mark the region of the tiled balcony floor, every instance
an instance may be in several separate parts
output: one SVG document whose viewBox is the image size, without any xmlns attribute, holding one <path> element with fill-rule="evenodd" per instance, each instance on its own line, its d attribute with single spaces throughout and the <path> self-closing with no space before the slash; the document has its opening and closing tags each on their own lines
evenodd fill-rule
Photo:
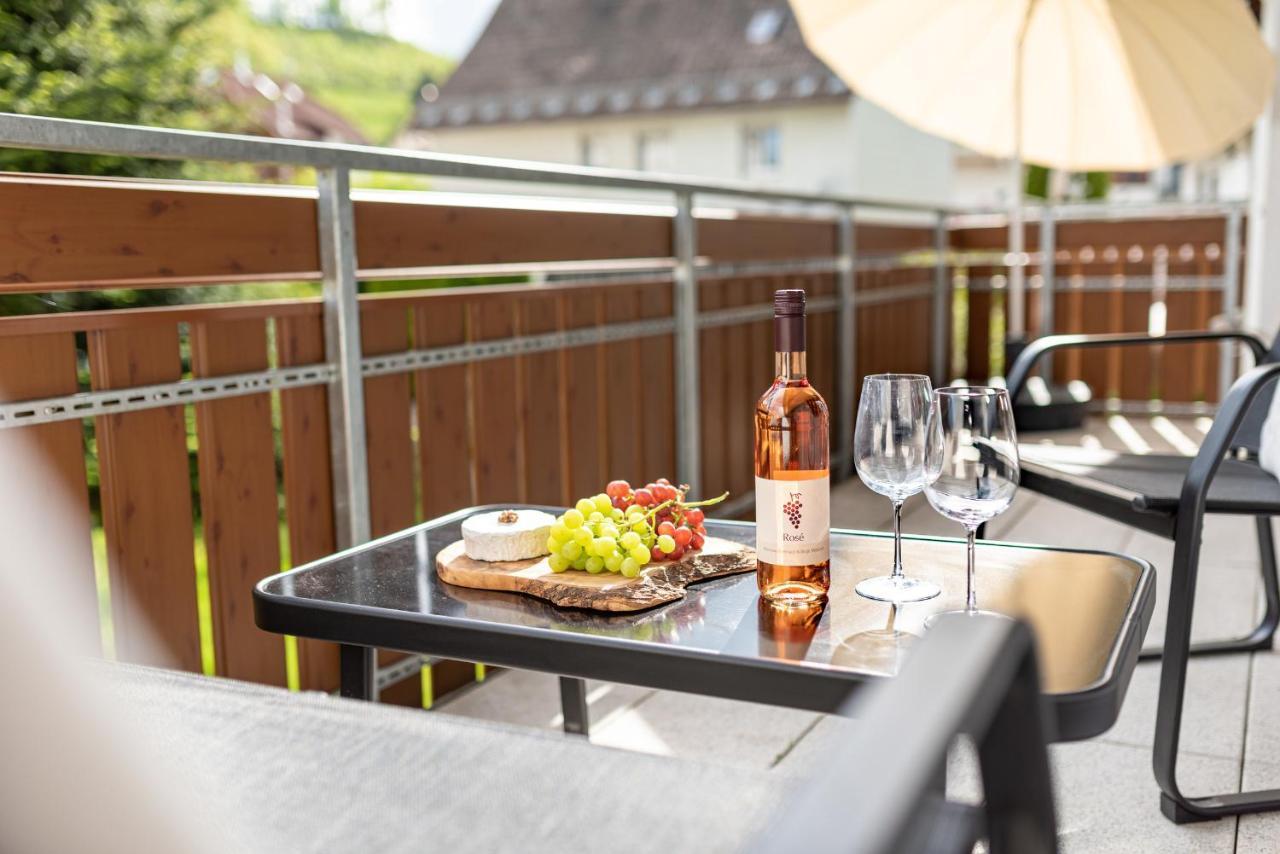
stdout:
<svg viewBox="0 0 1280 854">
<path fill-rule="evenodd" d="M 1141 852 L 1218 854 L 1280 851 L 1280 814 L 1175 827 L 1161 816 L 1150 762 L 1159 663 L 1139 664 L 1118 723 L 1099 739 L 1052 748 L 1064 852 Z M 850 723 L 814 714 L 609 684 L 594 684 L 591 691 L 592 741 L 624 748 L 799 773 L 822 754 L 821 743 Z M 1280 652 L 1192 660 L 1180 768 L 1184 789 L 1192 795 L 1280 785 Z M 1195 635 L 1205 638 L 1238 635 L 1249 629 L 1260 606 L 1256 548 L 1250 519 L 1210 517 L 1206 525 L 1201 578 L 1195 616 Z M 1161 593 L 1148 642 L 1159 642 L 1164 624 L 1164 590 L 1173 544 L 1024 491 L 990 529 L 992 538 L 1061 545 L 1081 545 L 1130 553 L 1151 560 L 1161 574 Z M 438 705 L 438 712 L 506 721 L 546 729 L 560 728 L 557 680 L 541 674 L 508 671 Z M 1023 440 L 1096 445 L 1134 452 L 1189 452 L 1207 430 L 1207 420 L 1128 419 L 1093 419 L 1078 433 L 1027 435 Z M 887 529 L 890 505 L 854 481 L 837 486 L 832 497 L 832 523 L 841 527 Z M 903 525 L 907 533 L 958 534 L 958 530 L 919 499 L 911 503 Z M 972 766 L 957 755 L 950 776 L 952 791 L 964 797 Z"/>
</svg>

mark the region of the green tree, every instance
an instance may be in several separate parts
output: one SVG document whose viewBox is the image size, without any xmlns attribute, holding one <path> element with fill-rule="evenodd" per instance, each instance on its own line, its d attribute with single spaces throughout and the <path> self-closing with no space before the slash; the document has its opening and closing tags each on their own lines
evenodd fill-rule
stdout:
<svg viewBox="0 0 1280 854">
<path fill-rule="evenodd" d="M 229 0 L 8 0 L 0 6 L 0 111 L 100 121 L 183 128 L 207 128 L 221 124 L 211 85 L 201 85 L 202 75 L 211 73 L 203 58 L 209 33 L 202 25 Z M 180 163 L 7 149 L 0 151 L 0 169 L 97 175 L 160 176 L 177 174 L 183 168 Z"/>
<path fill-rule="evenodd" d="M 1043 199 L 1047 199 L 1049 190 L 1048 171 L 1045 167 L 1032 164 L 1026 167 L 1025 182 L 1025 192 L 1028 197 Z M 1107 197 L 1110 187 L 1110 173 L 1091 171 L 1084 173 L 1084 198 L 1090 200 L 1101 200 Z"/>
</svg>

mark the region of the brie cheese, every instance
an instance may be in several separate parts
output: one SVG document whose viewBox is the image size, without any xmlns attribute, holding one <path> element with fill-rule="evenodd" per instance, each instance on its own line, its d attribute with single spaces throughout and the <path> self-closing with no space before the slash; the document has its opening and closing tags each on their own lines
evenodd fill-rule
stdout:
<svg viewBox="0 0 1280 854">
<path fill-rule="evenodd" d="M 546 512 L 534 510 L 507 510 L 486 512 L 474 515 L 464 520 L 461 527 L 466 554 L 472 559 L 491 562 L 520 560 L 537 557 L 547 554 L 547 543 L 554 517 Z"/>
</svg>

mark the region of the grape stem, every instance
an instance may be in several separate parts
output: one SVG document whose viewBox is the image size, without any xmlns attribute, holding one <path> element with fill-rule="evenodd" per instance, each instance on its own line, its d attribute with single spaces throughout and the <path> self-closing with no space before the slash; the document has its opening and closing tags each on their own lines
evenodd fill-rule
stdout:
<svg viewBox="0 0 1280 854">
<path fill-rule="evenodd" d="M 686 509 L 698 507 L 709 506 L 722 502 L 731 494 L 727 491 L 717 497 L 694 502 L 684 502 L 682 506 Z"/>
<path fill-rule="evenodd" d="M 679 505 L 682 519 L 685 511 L 692 508 L 714 505 L 723 501 L 731 494 L 727 491 L 717 497 L 694 502 L 681 502 L 674 499 L 669 499 L 654 506 L 645 514 L 644 518 L 651 528 L 655 527 L 651 521 L 659 511 L 671 505 Z"/>
</svg>

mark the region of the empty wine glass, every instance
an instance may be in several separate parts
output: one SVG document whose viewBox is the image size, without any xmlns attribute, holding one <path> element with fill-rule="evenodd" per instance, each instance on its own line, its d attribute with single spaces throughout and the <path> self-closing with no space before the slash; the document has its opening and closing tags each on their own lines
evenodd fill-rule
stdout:
<svg viewBox="0 0 1280 854">
<path fill-rule="evenodd" d="M 856 470 L 861 480 L 872 490 L 889 498 L 893 504 L 894 524 L 894 553 L 892 571 L 887 575 L 864 579 L 855 588 L 857 593 L 869 599 L 899 604 L 926 600 L 940 595 L 940 587 L 930 582 L 908 577 L 903 572 L 901 553 L 901 508 L 905 499 L 921 491 L 926 483 L 926 440 L 932 388 L 928 376 L 912 374 L 880 374 L 867 376 L 864 381 L 855 430 L 854 452 Z"/>
<path fill-rule="evenodd" d="M 928 433 L 926 497 L 940 514 L 963 524 L 967 534 L 967 572 L 966 605 L 962 612 L 970 615 L 982 613 L 977 606 L 975 578 L 975 541 L 977 528 L 1009 507 L 1018 486 L 1020 468 L 1013 414 L 1007 391 L 998 387 L 944 387 L 935 392 Z"/>
</svg>

